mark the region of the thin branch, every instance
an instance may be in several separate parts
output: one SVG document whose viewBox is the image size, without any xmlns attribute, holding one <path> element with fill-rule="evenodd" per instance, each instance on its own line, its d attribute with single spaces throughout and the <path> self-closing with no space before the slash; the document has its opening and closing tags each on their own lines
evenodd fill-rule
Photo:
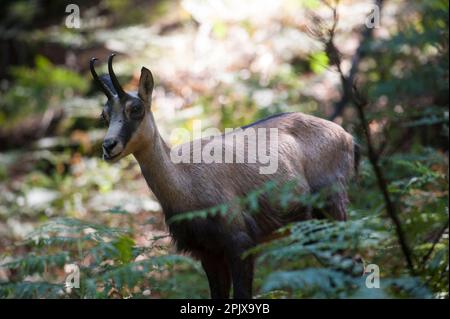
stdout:
<svg viewBox="0 0 450 319">
<path fill-rule="evenodd" d="M 434 240 L 432 245 L 429 250 L 424 256 L 422 259 L 422 265 L 424 266 L 431 256 L 437 244 L 440 240 L 449 226 L 449 220 L 447 220 L 446 224 L 440 229 Z"/>
<path fill-rule="evenodd" d="M 338 116 L 346 105 L 351 102 L 355 105 L 367 145 L 369 160 L 374 171 L 378 186 L 382 194 L 385 204 L 387 215 L 393 222 L 400 247 L 406 261 L 407 266 L 411 275 L 415 275 L 415 270 L 411 251 L 408 245 L 396 208 L 388 190 L 388 184 L 380 167 L 379 158 L 373 144 L 367 119 L 363 108 L 368 104 L 359 93 L 354 85 L 354 80 L 360 61 L 363 56 L 363 49 L 368 41 L 372 39 L 373 29 L 366 27 L 364 31 L 360 45 L 352 59 L 352 66 L 350 70 L 349 75 L 345 75 L 341 67 L 341 54 L 334 43 L 334 39 L 338 16 L 336 7 L 332 7 L 334 21 L 333 26 L 328 32 L 328 37 L 324 36 L 323 30 L 316 30 L 315 33 L 325 43 L 326 51 L 330 61 L 330 65 L 336 66 L 341 78 L 343 89 L 343 95 L 341 99 L 335 106 L 335 110 L 332 119 Z M 375 4 L 381 9 L 384 0 L 376 0 Z"/>
<path fill-rule="evenodd" d="M 406 237 L 404 232 L 394 204 L 388 190 L 388 184 L 380 167 L 379 163 L 379 159 L 373 145 L 367 119 L 365 115 L 364 108 L 367 104 L 367 103 L 360 95 L 356 89 L 355 86 L 352 91 L 352 100 L 357 110 L 358 115 L 367 144 L 368 154 L 369 160 L 376 176 L 378 186 L 383 196 L 387 213 L 394 224 L 398 240 L 409 270 L 412 276 L 416 275 L 411 251 L 407 243 Z"/>
<path fill-rule="evenodd" d="M 340 116 L 345 108 L 352 100 L 351 94 L 352 88 L 352 83 L 354 82 L 355 76 L 358 70 L 360 61 L 364 58 L 365 54 L 364 50 L 369 42 L 372 40 L 374 28 L 371 28 L 366 26 L 362 29 L 361 36 L 361 41 L 358 48 L 353 56 L 350 70 L 348 75 L 344 75 L 340 70 L 341 80 L 343 92 L 340 100 L 334 104 L 334 111 L 329 120 L 333 120 Z M 384 0 L 376 0 L 374 4 L 379 8 L 380 14 Z M 340 69 L 340 62 L 336 66 Z M 329 40 L 333 43 L 333 37 Z"/>
</svg>

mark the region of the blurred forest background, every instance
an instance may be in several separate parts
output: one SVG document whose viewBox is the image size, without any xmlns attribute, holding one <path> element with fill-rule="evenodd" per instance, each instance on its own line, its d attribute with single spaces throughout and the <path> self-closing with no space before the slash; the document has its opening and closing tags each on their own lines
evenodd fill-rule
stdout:
<svg viewBox="0 0 450 319">
<path fill-rule="evenodd" d="M 105 99 L 91 79 L 87 64 L 94 55 L 104 62 L 111 52 L 118 53 L 114 69 L 125 89 L 136 89 L 141 65 L 152 69 L 156 83 L 152 108 L 162 134 L 168 137 L 171 129 L 178 127 L 191 128 L 195 118 L 212 127 L 236 127 L 278 112 L 299 111 L 334 120 L 358 138 L 363 154 L 358 180 L 351 186 L 350 222 L 310 221 L 289 226 L 290 235 L 254 249 L 259 253 L 254 290 L 257 298 L 448 298 L 448 8 L 448 0 L 339 1 L 299 0 L 274 1 L 270 0 L 186 0 L 178 1 L 110 0 L 76 1 L 80 8 L 81 28 L 66 27 L 66 5 L 73 1 L 2 1 L 0 13 L 0 298 L 208 298 L 207 280 L 198 262 L 175 252 L 164 224 L 160 206 L 147 187 L 132 156 L 113 165 L 102 162 L 100 145 L 107 126 L 99 118 Z M 351 256 L 380 267 L 380 289 L 368 289 L 361 266 L 344 256 Z M 81 288 L 64 288 L 69 264 L 80 266 Z M 379 27 L 367 30 L 364 23 L 375 2 L 380 6 L 381 18 Z M 280 194 L 282 201 L 291 198 L 288 190 Z M 356 82 L 358 94 L 351 89 Z"/>
</svg>

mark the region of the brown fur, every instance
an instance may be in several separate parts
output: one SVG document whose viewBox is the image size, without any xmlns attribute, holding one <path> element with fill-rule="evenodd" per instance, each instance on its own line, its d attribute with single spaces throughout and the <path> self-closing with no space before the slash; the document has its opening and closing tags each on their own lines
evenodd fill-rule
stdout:
<svg viewBox="0 0 450 319">
<path fill-rule="evenodd" d="M 238 164 L 172 163 L 169 155 L 170 149 L 165 143 L 155 128 L 152 117 L 148 118 L 151 123 L 144 122 L 130 143 L 139 143 L 134 154 L 140 165 L 146 181 L 162 205 L 167 219 L 177 214 L 212 207 L 219 204 L 228 203 L 237 197 L 243 196 L 272 180 L 281 182 L 298 179 L 297 193 L 301 194 L 315 192 L 327 187 L 337 186 L 339 191 L 331 193 L 329 200 L 329 213 L 333 219 L 346 220 L 346 212 L 347 196 L 345 188 L 355 166 L 353 137 L 336 124 L 319 118 L 299 113 L 290 113 L 257 124 L 253 127 L 279 128 L 279 170 L 273 175 L 262 175 L 258 173 L 259 164 Z M 260 242 L 274 230 L 291 220 L 285 220 L 280 209 L 270 204 L 268 197 L 263 197 L 260 203 L 262 210 L 254 214 L 243 211 L 234 218 L 232 223 L 227 223 L 227 217 L 210 217 L 204 220 L 170 224 L 169 228 L 180 250 L 187 251 L 199 258 L 205 266 L 213 268 L 208 276 L 211 286 L 213 297 L 227 297 L 229 293 L 223 294 L 223 286 L 214 282 L 229 282 L 220 276 L 227 277 L 226 273 L 232 272 L 234 262 L 241 273 L 246 268 L 249 275 L 253 266 L 252 260 L 241 261 L 238 256 L 244 251 Z M 251 297 L 251 287 L 245 286 L 245 282 L 252 282 L 246 277 L 241 280 L 237 274 L 232 279 L 236 286 L 243 283 L 244 287 L 242 291 L 235 291 L 235 297 Z M 294 214 L 294 220 L 302 220 L 314 217 L 312 213 L 302 206 L 289 208 Z M 204 139 L 201 144 L 205 145 L 210 139 Z M 219 270 L 219 278 L 215 275 Z"/>
<path fill-rule="evenodd" d="M 175 164 L 170 157 L 171 150 L 160 136 L 150 109 L 153 78 L 149 70 L 143 68 L 138 93 L 110 96 L 104 111 L 110 124 L 107 135 L 108 143 L 104 143 L 105 158 L 114 162 L 129 154 L 134 155 L 150 188 L 161 204 L 167 220 L 178 214 L 204 209 L 232 202 L 235 198 L 242 197 L 259 188 L 269 181 L 274 181 L 280 184 L 295 180 L 295 194 L 309 194 L 333 188 L 328 194 L 328 205 L 325 214 L 337 220 L 347 220 L 345 209 L 348 201 L 346 187 L 357 166 L 356 161 L 357 149 L 350 134 L 335 123 L 302 113 L 286 113 L 253 123 L 233 133 L 241 136 L 251 129 L 264 128 L 278 128 L 278 148 L 271 149 L 278 152 L 278 170 L 270 175 L 260 174 L 259 169 L 263 163 L 185 163 Z M 224 216 L 218 215 L 169 224 L 169 229 L 179 250 L 186 251 L 200 259 L 207 275 L 212 298 L 228 298 L 232 282 L 235 298 L 252 298 L 253 257 L 242 258 L 243 252 L 269 237 L 275 229 L 293 220 L 303 220 L 321 216 L 305 205 L 294 203 L 285 208 L 273 204 L 270 197 L 274 195 L 269 193 L 261 195 L 258 213 L 252 213 L 245 208 L 233 204 Z M 195 148 L 222 142 L 228 135 L 223 134 L 214 139 L 204 138 L 198 143 L 190 141 L 191 157 Z M 240 149 L 248 149 L 254 146 L 252 140 L 245 140 Z M 107 81 L 111 91 L 116 88 Z M 229 214 L 233 214 L 232 222 L 230 222 Z M 97 74 L 92 70 L 95 79 Z"/>
</svg>

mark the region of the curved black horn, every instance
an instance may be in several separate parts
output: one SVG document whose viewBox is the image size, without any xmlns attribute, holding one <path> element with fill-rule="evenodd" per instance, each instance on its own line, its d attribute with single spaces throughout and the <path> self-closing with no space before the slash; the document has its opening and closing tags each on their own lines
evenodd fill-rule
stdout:
<svg viewBox="0 0 450 319">
<path fill-rule="evenodd" d="M 90 61 L 90 67 L 91 73 L 94 79 L 97 83 L 108 99 L 112 99 L 113 98 L 115 94 L 111 90 L 98 76 L 95 70 L 94 63 L 99 59 L 95 58 L 92 58 Z"/>
<path fill-rule="evenodd" d="M 115 54 L 111 54 L 108 60 L 108 69 L 112 83 L 117 93 L 120 98 L 124 96 L 125 96 L 126 93 L 125 93 L 117 79 L 112 67 L 113 57 L 114 59 Z"/>
</svg>

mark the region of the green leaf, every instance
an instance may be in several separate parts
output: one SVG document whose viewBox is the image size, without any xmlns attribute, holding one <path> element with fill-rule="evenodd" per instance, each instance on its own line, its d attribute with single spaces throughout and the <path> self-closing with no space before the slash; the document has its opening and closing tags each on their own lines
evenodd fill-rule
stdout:
<svg viewBox="0 0 450 319">
<path fill-rule="evenodd" d="M 132 260 L 133 254 L 133 248 L 135 244 L 134 240 L 130 237 L 126 235 L 124 235 L 119 237 L 119 238 L 114 244 L 119 253 L 119 260 L 123 263 L 128 263 Z"/>
<path fill-rule="evenodd" d="M 329 59 L 326 53 L 322 51 L 311 54 L 309 58 L 310 67 L 313 72 L 317 74 L 321 74 L 322 73 L 328 68 L 329 64 Z"/>
</svg>

